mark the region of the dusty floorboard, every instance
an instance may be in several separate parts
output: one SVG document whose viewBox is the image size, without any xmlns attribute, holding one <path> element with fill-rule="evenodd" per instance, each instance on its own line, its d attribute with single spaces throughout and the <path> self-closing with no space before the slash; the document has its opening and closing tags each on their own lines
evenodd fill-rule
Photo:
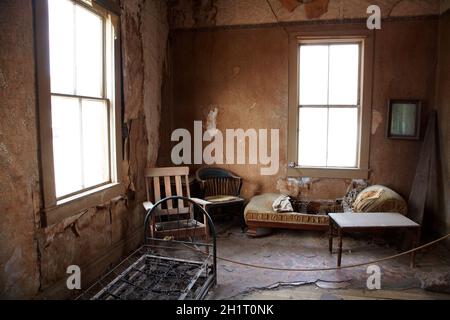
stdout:
<svg viewBox="0 0 450 320">
<path fill-rule="evenodd" d="M 336 299 L 450 299 L 450 253 L 444 246 L 438 246 L 419 253 L 417 257 L 417 268 L 410 269 L 408 256 L 380 263 L 381 273 L 381 291 L 368 291 L 366 284 L 368 276 L 366 267 L 322 272 L 291 272 L 254 269 L 218 260 L 218 284 L 210 294 L 208 299 L 323 299 L 327 298 Z M 328 238 L 324 232 L 313 232 L 280 230 L 267 237 L 256 239 L 249 238 L 237 228 L 218 222 L 218 256 L 247 263 L 285 268 L 293 268 L 332 267 L 336 266 L 336 253 L 330 255 L 328 251 Z M 343 265 L 367 262 L 393 255 L 399 252 L 395 247 L 361 235 L 357 238 L 344 238 Z"/>
</svg>

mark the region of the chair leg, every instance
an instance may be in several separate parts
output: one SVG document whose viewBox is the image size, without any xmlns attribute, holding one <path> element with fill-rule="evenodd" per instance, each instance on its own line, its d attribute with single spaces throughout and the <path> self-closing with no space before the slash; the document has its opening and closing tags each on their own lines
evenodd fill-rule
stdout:
<svg viewBox="0 0 450 320">
<path fill-rule="evenodd" d="M 209 234 L 209 225 L 208 220 L 205 214 L 204 216 L 205 234 L 205 243 L 208 244 L 210 239 Z M 208 213 L 209 216 L 209 210 L 206 205 L 202 208 Z M 209 246 L 206 246 L 206 253 L 209 254 Z"/>
<path fill-rule="evenodd" d="M 154 238 L 155 238 L 156 223 L 156 219 L 155 217 L 151 217 L 152 221 L 151 219 L 151 227 L 150 225 L 151 231 L 151 237 Z"/>
<path fill-rule="evenodd" d="M 243 203 L 239 211 L 239 214 L 241 222 L 241 229 L 242 233 L 245 233 L 247 227 L 244 214 L 245 207 Z"/>
</svg>

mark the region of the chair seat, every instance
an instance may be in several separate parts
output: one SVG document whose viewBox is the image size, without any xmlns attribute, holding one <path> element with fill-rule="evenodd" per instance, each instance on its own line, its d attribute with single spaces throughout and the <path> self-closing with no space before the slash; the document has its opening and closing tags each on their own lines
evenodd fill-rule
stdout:
<svg viewBox="0 0 450 320">
<path fill-rule="evenodd" d="M 194 219 L 190 219 L 186 220 L 181 220 L 165 222 L 159 222 L 155 224 L 156 230 L 157 231 L 169 231 L 185 229 L 191 229 L 204 228 L 205 226 L 204 224 Z"/>
<path fill-rule="evenodd" d="M 239 197 L 226 195 L 217 195 L 219 196 L 215 196 L 205 197 L 205 200 L 215 204 L 215 203 L 234 202 L 238 202 L 243 201 L 243 199 Z"/>
</svg>

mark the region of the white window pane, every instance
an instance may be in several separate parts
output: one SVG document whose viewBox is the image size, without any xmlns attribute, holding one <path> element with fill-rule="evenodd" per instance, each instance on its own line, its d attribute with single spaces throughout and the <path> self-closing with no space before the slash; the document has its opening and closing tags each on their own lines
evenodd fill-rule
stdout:
<svg viewBox="0 0 450 320">
<path fill-rule="evenodd" d="M 49 40 L 50 58 L 51 80 L 51 91 L 55 93 L 74 94 L 75 80 L 74 70 L 74 6 L 72 2 L 68 0 L 48 0 L 49 12 Z"/>
<path fill-rule="evenodd" d="M 300 48 L 300 62 L 299 66 L 300 70 L 299 93 L 299 101 L 300 105 L 328 105 L 328 46 L 318 45 L 302 45 Z"/>
<path fill-rule="evenodd" d="M 358 108 L 330 108 L 329 113 L 329 123 L 328 146 L 328 166 L 333 167 L 357 167 L 358 119 Z"/>
<path fill-rule="evenodd" d="M 359 61 L 359 45 L 355 44 L 344 44 L 340 45 L 330 45 L 330 68 L 329 91 L 329 105 L 358 105 Z"/>
<path fill-rule="evenodd" d="M 102 97 L 103 67 L 103 23 L 101 17 L 94 13 L 80 6 L 76 6 L 76 87 L 76 95 L 96 97 Z"/>
<path fill-rule="evenodd" d="M 322 167 L 326 166 L 326 154 L 327 152 L 326 148 L 327 142 L 327 108 L 300 108 L 299 117 L 299 165 L 303 166 Z"/>
<path fill-rule="evenodd" d="M 109 148 L 108 143 L 109 139 L 108 134 L 108 114 L 106 102 L 83 99 L 82 103 L 83 139 L 83 153 L 84 175 L 84 187 L 87 188 L 107 182 L 110 180 L 109 173 Z"/>
<path fill-rule="evenodd" d="M 52 117 L 53 145 L 56 194 L 57 198 L 73 193 L 82 189 L 82 168 L 80 152 L 81 151 L 80 138 L 80 108 L 79 99 L 58 97 L 52 96 Z"/>
</svg>

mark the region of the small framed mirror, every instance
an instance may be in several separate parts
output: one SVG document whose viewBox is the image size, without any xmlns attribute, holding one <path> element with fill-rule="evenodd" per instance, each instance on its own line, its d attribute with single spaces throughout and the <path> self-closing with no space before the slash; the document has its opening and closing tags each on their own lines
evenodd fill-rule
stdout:
<svg viewBox="0 0 450 320">
<path fill-rule="evenodd" d="M 399 139 L 420 140 L 420 130 L 421 108 L 421 100 L 392 99 L 389 101 L 388 114 L 387 137 L 393 139 Z"/>
</svg>

